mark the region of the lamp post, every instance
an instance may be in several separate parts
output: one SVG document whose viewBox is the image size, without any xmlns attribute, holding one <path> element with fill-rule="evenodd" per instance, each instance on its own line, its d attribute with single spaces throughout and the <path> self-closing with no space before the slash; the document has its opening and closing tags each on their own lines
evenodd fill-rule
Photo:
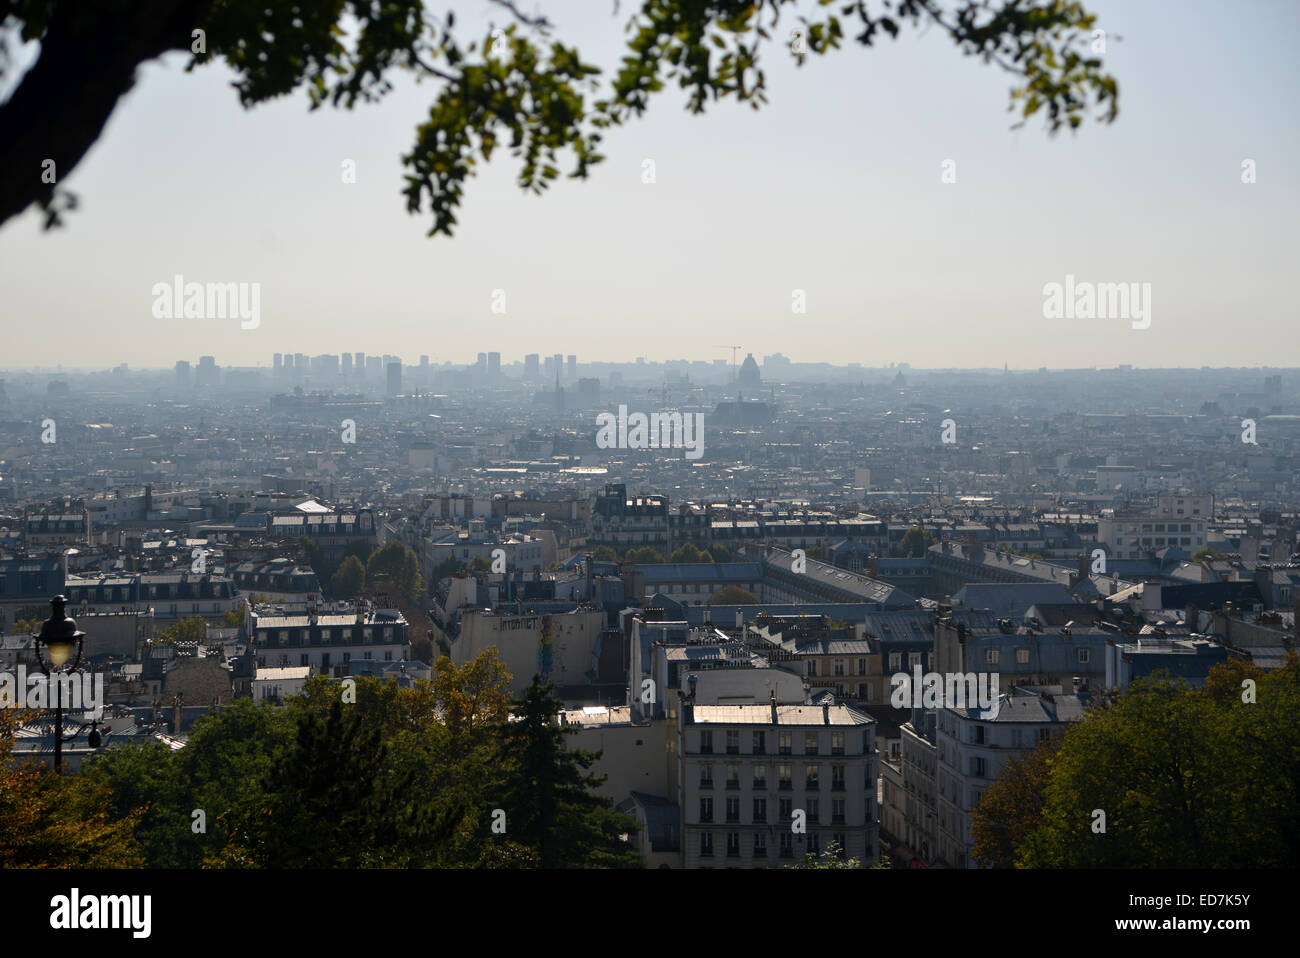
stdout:
<svg viewBox="0 0 1300 958">
<path fill-rule="evenodd" d="M 63 710 L 58 677 L 76 671 L 82 659 L 85 633 L 77 629 L 76 621 L 65 614 L 66 598 L 62 595 L 56 595 L 51 600 L 52 612 L 50 618 L 43 623 L 40 633 L 34 636 L 36 653 L 48 683 L 54 686 L 55 709 L 54 772 L 61 772 L 63 736 Z M 102 740 L 95 720 L 92 724 L 88 742 L 91 748 L 98 748 Z M 40 653 L 43 645 L 46 654 Z"/>
</svg>

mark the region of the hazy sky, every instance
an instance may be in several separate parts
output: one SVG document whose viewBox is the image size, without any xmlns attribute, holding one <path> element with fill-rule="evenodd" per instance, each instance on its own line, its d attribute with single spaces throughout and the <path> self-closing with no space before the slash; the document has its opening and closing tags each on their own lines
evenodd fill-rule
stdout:
<svg viewBox="0 0 1300 958">
<path fill-rule="evenodd" d="M 1300 215 L 1300 65 L 1300 5 L 1289 0 L 1219 3 L 1182 0 L 1085 0 L 1108 32 L 1107 68 L 1120 80 L 1120 118 L 1049 138 L 1038 118 L 1013 132 L 1006 73 L 962 55 L 935 29 L 866 49 L 854 44 L 797 69 L 779 49 L 767 54 L 770 105 L 758 112 L 727 102 L 693 117 L 675 89 L 655 99 L 646 117 L 607 136 L 604 161 L 586 182 L 562 180 L 541 199 L 519 192 L 507 150 L 468 185 L 456 237 L 425 238 L 431 219 L 405 212 L 400 162 L 436 88 L 406 83 L 379 105 L 309 113 L 302 93 L 245 113 L 219 64 L 185 75 L 181 54 L 148 66 L 68 185 L 82 201 L 62 231 L 44 234 L 34 210 L 0 229 L 1 366 L 161 366 L 211 353 L 220 364 L 270 364 L 272 353 L 360 351 L 468 362 L 480 351 L 499 350 L 507 364 L 530 352 L 577 354 L 580 360 L 730 359 L 729 343 L 758 356 L 779 351 L 798 361 L 935 366 L 1300 365 L 1300 314 L 1295 283 Z M 261 283 L 261 326 L 244 331 L 237 320 L 155 319 L 151 287 L 180 273 L 188 280 Z M 1125 319 L 1045 319 L 1043 287 L 1069 274 L 1078 281 L 1151 283 L 1151 326 L 1137 330 Z M 607 69 L 617 64 L 630 4 L 549 0 L 541 4 L 564 40 Z M 344 159 L 356 160 L 357 183 L 340 182 Z M 1256 161 L 1257 183 L 1241 183 L 1241 163 Z M 807 313 L 791 314 L 795 289 L 806 291 Z M 490 311 L 494 289 L 506 292 L 506 314 Z M 957 183 L 940 182 L 946 159 L 956 160 Z M 641 183 L 644 159 L 655 161 L 656 183 Z"/>
</svg>

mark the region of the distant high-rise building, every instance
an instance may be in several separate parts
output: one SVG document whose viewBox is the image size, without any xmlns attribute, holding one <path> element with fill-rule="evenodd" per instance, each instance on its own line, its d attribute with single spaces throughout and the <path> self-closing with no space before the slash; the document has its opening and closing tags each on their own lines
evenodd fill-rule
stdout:
<svg viewBox="0 0 1300 958">
<path fill-rule="evenodd" d="M 400 362 L 395 361 L 389 363 L 387 367 L 387 392 L 388 396 L 393 397 L 400 395 L 402 391 L 402 367 Z"/>
<path fill-rule="evenodd" d="M 191 383 L 191 364 L 187 361 L 182 360 L 175 363 L 175 372 L 177 384 L 181 386 L 189 386 Z M 278 362 L 279 354 L 276 354 L 277 362 L 278 367 Z"/>
<path fill-rule="evenodd" d="M 355 352 L 354 357 L 355 370 L 358 376 L 364 378 L 367 370 L 367 357 L 365 352 Z"/>
<path fill-rule="evenodd" d="M 366 369 L 367 375 L 372 375 L 376 377 L 383 376 L 384 368 L 381 356 L 368 356 L 366 362 Z"/>
<path fill-rule="evenodd" d="M 487 373 L 489 378 L 496 379 L 500 377 L 500 363 L 501 357 L 499 352 L 489 352 L 487 355 Z"/>
<path fill-rule="evenodd" d="M 341 371 L 343 376 L 347 377 L 351 375 L 353 368 L 353 354 L 349 352 L 344 352 L 341 358 Z"/>
<path fill-rule="evenodd" d="M 429 357 L 425 354 L 420 355 L 420 360 L 419 364 L 422 369 L 426 369 L 429 364 Z"/>
<path fill-rule="evenodd" d="M 199 364 L 195 375 L 196 385 L 201 386 L 216 386 L 219 379 L 219 368 L 215 363 L 214 356 L 200 356 Z"/>
<path fill-rule="evenodd" d="M 575 380 L 577 377 L 577 359 L 576 355 L 569 355 L 567 358 L 567 375 L 570 380 Z"/>
<path fill-rule="evenodd" d="M 746 390 L 755 390 L 761 387 L 761 375 L 756 360 L 751 352 L 741 365 L 738 375 L 739 388 Z"/>
<path fill-rule="evenodd" d="M 529 380 L 535 380 L 540 376 L 539 366 L 540 354 L 529 354 L 525 356 L 525 378 Z"/>
<path fill-rule="evenodd" d="M 282 353 L 273 353 L 273 374 L 280 374 L 282 367 Z"/>
<path fill-rule="evenodd" d="M 486 374 L 487 370 L 487 353 L 483 352 L 477 353 L 477 360 L 476 367 L 479 374 L 482 375 Z"/>
</svg>

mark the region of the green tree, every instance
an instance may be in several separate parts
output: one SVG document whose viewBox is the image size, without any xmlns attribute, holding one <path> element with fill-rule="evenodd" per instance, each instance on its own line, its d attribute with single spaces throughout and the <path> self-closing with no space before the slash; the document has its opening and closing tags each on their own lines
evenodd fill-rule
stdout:
<svg viewBox="0 0 1300 958">
<path fill-rule="evenodd" d="M 1228 557 L 1220 551 L 1207 547 L 1196 551 L 1193 555 L 1193 561 L 1199 564 L 1208 561 L 1223 561 Z"/>
<path fill-rule="evenodd" d="M 751 592 L 738 586 L 729 585 L 723 587 L 715 592 L 708 601 L 708 605 L 753 605 L 759 603 L 759 598 Z"/>
<path fill-rule="evenodd" d="M 367 575 L 366 568 L 356 556 L 350 554 L 343 561 L 330 580 L 330 587 L 333 594 L 341 597 L 352 598 L 364 588 Z"/>
<path fill-rule="evenodd" d="M 731 551 L 725 545 L 717 544 L 710 547 L 709 551 L 712 561 L 717 563 L 730 562 L 732 557 Z"/>
<path fill-rule="evenodd" d="M 276 868 L 339 868 L 410 865 L 413 852 L 425 844 L 433 823 L 427 806 L 411 788 L 414 772 L 408 769 L 394 776 L 382 729 L 365 722 L 358 711 L 342 704 L 337 696 L 325 716 L 316 711 L 299 713 L 294 745 L 274 759 L 268 778 L 266 798 L 248 825 L 247 860 L 258 866 Z"/>
<path fill-rule="evenodd" d="M 366 569 L 366 586 L 372 590 L 388 586 L 406 598 L 415 598 L 420 592 L 422 587 L 418 559 L 414 551 L 398 540 L 391 540 L 372 554 Z"/>
<path fill-rule="evenodd" d="M 314 539 L 304 536 L 298 538 L 297 542 L 305 557 L 308 565 L 317 575 L 318 579 L 327 579 L 329 570 L 325 561 L 323 549 Z"/>
<path fill-rule="evenodd" d="M 1096 18 L 1075 0 L 899 0 L 887 5 L 847 0 L 808 20 L 797 13 L 795 0 L 642 0 L 632 13 L 622 65 L 606 83 L 598 66 L 583 61 L 578 50 L 552 38 L 552 27 L 543 16 L 524 14 L 511 0 L 496 0 L 507 25 L 492 23 L 483 36 L 458 35 L 452 10 L 440 18 L 425 12 L 422 0 L 397 0 L 381 4 L 336 0 L 307 5 L 254 3 L 247 0 L 105 0 L 89 5 L 68 0 L 0 0 L 0 26 L 40 45 L 37 61 L 27 70 L 0 46 L 0 85 L 16 87 L 0 109 L 0 225 L 37 202 L 51 227 L 77 200 L 61 186 L 97 141 L 121 97 L 134 85 L 138 66 L 173 50 L 189 56 L 188 71 L 219 59 L 236 74 L 234 86 L 245 108 L 304 88 L 310 107 L 351 107 L 383 99 L 399 71 L 433 83 L 438 91 L 404 161 L 406 209 L 432 214 L 431 234 L 451 234 L 466 180 L 500 148 L 508 148 L 519 163 L 518 186 L 539 194 L 560 175 L 561 152 L 573 155 L 570 177 L 583 178 L 603 158 L 600 149 L 607 130 L 644 114 L 652 95 L 676 84 L 686 92 L 687 109 L 702 114 L 710 101 L 729 99 L 758 108 L 766 102 L 765 51 L 791 55 L 798 63 L 840 48 L 849 35 L 866 47 L 909 28 L 936 29 L 963 53 L 997 65 L 1015 78 L 1010 100 L 1024 121 L 1042 111 L 1049 131 L 1078 127 L 1092 110 L 1105 123 L 1117 116 L 1118 86 L 1088 46 Z M 54 160 L 57 178 L 40 176 L 45 160 Z M 795 26 L 800 39 L 786 44 Z"/>
<path fill-rule="evenodd" d="M 665 561 L 661 553 L 650 547 L 640 547 L 626 550 L 622 562 L 642 564 L 661 564 Z"/>
<path fill-rule="evenodd" d="M 671 563 L 686 564 L 698 564 L 712 561 L 712 557 L 702 551 L 692 543 L 687 542 L 672 552 L 669 559 Z"/>
<path fill-rule="evenodd" d="M 1300 705 L 1300 661 L 1293 651 L 1284 666 L 1266 674 L 1240 663 L 1216 667 L 1201 689 L 1159 675 L 1137 683 L 1065 730 L 1058 752 L 1011 764 L 978 805 L 973 826 L 979 857 L 990 864 L 1020 867 L 1195 868 L 1295 867 L 1300 861 L 1300 733 L 1293 718 Z"/>
<path fill-rule="evenodd" d="M 177 642 L 196 642 L 202 644 L 206 642 L 207 630 L 206 620 L 200 616 L 192 616 L 179 619 L 173 622 L 156 635 L 153 641 L 157 644 L 169 644 Z"/>
<path fill-rule="evenodd" d="M 591 791 L 604 780 L 586 772 L 601 754 L 565 747 L 565 735 L 576 731 L 555 721 L 563 704 L 552 696 L 552 686 L 536 676 L 515 706 L 516 719 L 503 724 L 497 761 L 504 772 L 498 806 L 506 812 L 506 833 L 510 841 L 535 850 L 540 868 L 588 867 L 642 867 L 641 857 L 622 836 L 633 834 L 637 827 L 635 820 L 612 810 L 607 800 Z"/>
<path fill-rule="evenodd" d="M 603 545 L 593 550 L 592 557 L 593 561 L 607 562 L 620 563 L 620 558 L 617 552 L 609 546 Z"/>
<path fill-rule="evenodd" d="M 857 869 L 862 866 L 858 859 L 844 857 L 842 848 L 838 842 L 832 841 L 819 854 L 812 851 L 807 852 L 803 861 L 796 865 L 786 867 L 797 869 Z"/>
<path fill-rule="evenodd" d="M 910 529 L 903 537 L 900 544 L 900 551 L 904 557 L 920 558 L 924 556 L 927 549 L 937 541 L 935 537 L 930 531 L 918 526 Z"/>
</svg>

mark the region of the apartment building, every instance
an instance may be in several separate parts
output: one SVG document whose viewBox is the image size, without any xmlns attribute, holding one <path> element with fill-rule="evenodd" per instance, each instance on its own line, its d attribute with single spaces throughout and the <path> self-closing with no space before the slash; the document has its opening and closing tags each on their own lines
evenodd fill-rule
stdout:
<svg viewBox="0 0 1300 958">
<path fill-rule="evenodd" d="M 875 724 L 871 717 L 846 705 L 777 704 L 774 698 L 769 704 L 707 706 L 684 701 L 678 713 L 678 804 L 682 813 L 682 859 L 686 868 L 767 868 L 794 864 L 810 851 L 818 853 L 833 841 L 865 867 L 876 861 L 878 833 Z"/>
<path fill-rule="evenodd" d="M 974 708 L 943 708 L 936 711 L 938 859 L 947 867 L 975 868 L 971 827 L 972 814 L 982 794 L 990 787 L 1008 761 L 1033 750 L 1042 741 L 1063 730 L 1067 723 L 1081 719 L 1093 702 L 1087 691 L 1062 694 L 1028 688 L 1015 688 L 999 697 L 997 711 Z"/>
</svg>

